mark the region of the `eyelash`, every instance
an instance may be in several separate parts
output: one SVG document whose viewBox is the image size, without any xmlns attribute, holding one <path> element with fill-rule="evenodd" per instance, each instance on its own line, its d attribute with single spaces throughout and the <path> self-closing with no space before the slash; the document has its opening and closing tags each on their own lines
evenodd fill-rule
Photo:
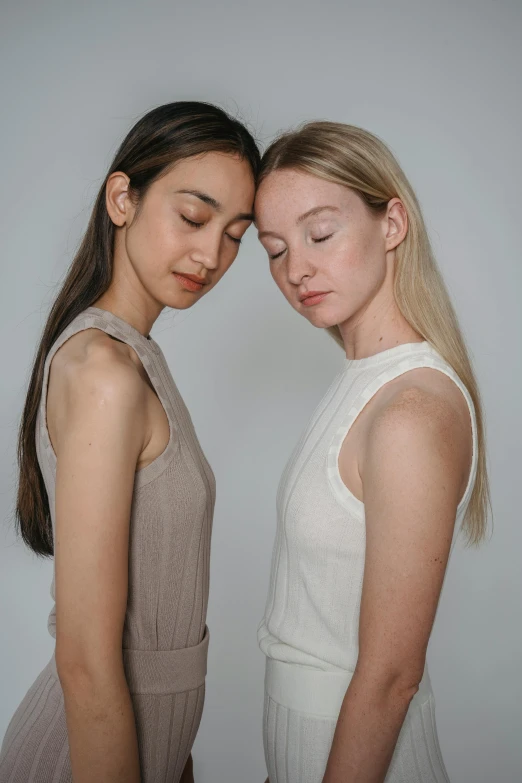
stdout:
<svg viewBox="0 0 522 783">
<path fill-rule="evenodd" d="M 323 237 L 311 240 L 315 243 L 318 243 L 323 242 L 327 240 L 333 236 L 333 231 L 332 233 Z M 269 254 L 269 258 L 270 260 L 274 260 L 282 256 L 285 251 L 283 250 L 276 254 L 272 255 Z"/>
<path fill-rule="evenodd" d="M 204 224 L 200 222 L 196 222 L 189 219 L 180 213 L 180 216 L 184 222 L 192 227 L 197 229 L 204 225 Z M 240 245 L 242 241 L 242 238 L 233 237 L 232 235 L 226 234 L 235 244 Z"/>
<path fill-rule="evenodd" d="M 180 212 L 180 216 L 184 222 L 191 226 L 195 228 L 199 228 L 204 224 L 202 223 L 195 222 L 189 219 L 182 214 Z"/>
</svg>

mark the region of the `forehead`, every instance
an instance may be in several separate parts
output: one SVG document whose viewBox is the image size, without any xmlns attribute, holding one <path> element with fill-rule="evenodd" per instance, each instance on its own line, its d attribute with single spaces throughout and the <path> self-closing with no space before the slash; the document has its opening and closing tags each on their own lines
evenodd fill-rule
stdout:
<svg viewBox="0 0 522 783">
<path fill-rule="evenodd" d="M 245 198 L 251 202 L 254 194 L 254 183 L 253 176 L 249 163 L 238 155 L 215 152 L 209 152 L 180 160 L 172 167 L 162 179 L 165 187 L 169 189 L 190 189 L 207 192 L 220 202 L 244 200 Z"/>
<path fill-rule="evenodd" d="M 328 181 L 305 172 L 294 170 L 279 170 L 271 173 L 261 182 L 256 195 L 255 204 L 256 225 L 260 228 L 262 224 L 276 220 L 295 220 L 308 211 L 322 205 L 332 205 L 341 210 L 350 203 L 351 190 L 341 185 Z"/>
</svg>

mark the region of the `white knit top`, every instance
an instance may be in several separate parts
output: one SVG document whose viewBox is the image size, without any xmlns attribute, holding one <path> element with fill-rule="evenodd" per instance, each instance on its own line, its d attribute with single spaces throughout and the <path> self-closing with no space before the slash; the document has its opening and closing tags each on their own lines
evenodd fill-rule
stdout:
<svg viewBox="0 0 522 783">
<path fill-rule="evenodd" d="M 444 373 L 454 381 L 461 390 L 468 404 L 472 423 L 473 457 L 467 487 L 458 506 L 452 549 L 473 488 L 477 466 L 477 424 L 472 400 L 465 386 L 452 368 L 427 341 L 399 345 L 363 359 L 347 359 L 314 413 L 282 475 L 277 497 L 278 525 L 272 560 L 270 583 L 265 615 L 258 629 L 258 641 L 263 652 L 270 658 L 327 670 L 353 671 L 358 657 L 358 628 L 365 555 L 365 506 L 346 487 L 339 474 L 338 457 L 344 438 L 360 411 L 381 386 L 409 370 L 422 367 L 431 367 Z"/>
</svg>

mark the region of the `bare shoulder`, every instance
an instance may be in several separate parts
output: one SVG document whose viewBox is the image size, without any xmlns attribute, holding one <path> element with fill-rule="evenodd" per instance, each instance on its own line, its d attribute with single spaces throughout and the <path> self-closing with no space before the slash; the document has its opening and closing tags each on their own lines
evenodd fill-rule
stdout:
<svg viewBox="0 0 522 783">
<path fill-rule="evenodd" d="M 94 418 L 102 428 L 105 422 L 115 426 L 131 420 L 138 431 L 144 427 L 144 414 L 147 391 L 138 363 L 132 354 L 132 349 L 124 343 L 115 340 L 101 330 L 89 329 L 73 335 L 56 353 L 51 363 L 47 401 L 47 425 L 53 445 L 57 446 L 64 434 L 68 431 L 73 420 L 91 418 L 94 425 Z"/>
<path fill-rule="evenodd" d="M 456 510 L 464 492 L 469 472 L 471 437 L 470 417 L 465 398 L 453 380 L 440 371 L 430 368 L 416 368 L 388 383 L 372 413 L 366 432 L 362 477 L 364 493 L 366 539 L 365 566 L 360 615 L 358 669 L 373 679 L 378 677 L 419 682 L 424 671 L 426 650 L 434 620 L 455 528 Z"/>
<path fill-rule="evenodd" d="M 464 491 L 471 463 L 472 447 L 472 437 L 469 410 L 464 396 L 453 380 L 439 371 L 428 368 L 418 368 L 402 375 L 389 385 L 388 393 L 375 411 L 368 428 L 365 454 L 366 472 L 382 475 L 385 470 L 398 484 L 401 472 L 407 473 L 410 483 L 416 473 L 436 475 L 452 484 L 459 499 Z"/>
<path fill-rule="evenodd" d="M 438 370 L 431 368 L 416 368 L 400 376 L 389 384 L 388 393 L 375 413 L 370 430 L 373 434 L 396 430 L 407 430 L 411 436 L 427 433 L 453 433 L 453 438 L 466 442 L 471 437 L 470 418 L 468 405 L 460 389 L 452 379 Z"/>
<path fill-rule="evenodd" d="M 122 397 L 137 397 L 144 392 L 144 385 L 136 362 L 132 356 L 132 349 L 126 344 L 114 339 L 100 329 L 88 329 L 74 335 L 62 345 L 53 358 L 50 371 L 49 390 L 50 395 L 52 384 L 66 393 L 83 396 L 87 394 L 99 394 L 120 399 Z"/>
</svg>

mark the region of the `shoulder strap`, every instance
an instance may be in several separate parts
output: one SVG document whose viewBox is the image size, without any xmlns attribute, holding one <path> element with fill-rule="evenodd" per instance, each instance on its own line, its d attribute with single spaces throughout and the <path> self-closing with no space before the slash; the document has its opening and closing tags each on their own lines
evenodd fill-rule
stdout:
<svg viewBox="0 0 522 783">
<path fill-rule="evenodd" d="M 125 321 L 108 311 L 95 307 L 89 307 L 79 314 L 54 342 L 45 360 L 41 395 L 37 423 L 37 448 L 41 463 L 45 463 L 45 472 L 55 475 L 56 469 L 56 456 L 50 440 L 46 422 L 47 391 L 50 367 L 53 357 L 62 345 L 75 334 L 87 329 L 96 328 L 129 345 L 135 350 L 167 415 L 171 434 L 169 445 L 163 454 L 152 463 L 136 473 L 139 485 L 146 483 L 156 476 L 166 464 L 172 450 L 176 428 L 172 405 L 160 375 L 161 358 L 162 352 L 158 344 L 151 338 L 146 337 Z"/>
</svg>

